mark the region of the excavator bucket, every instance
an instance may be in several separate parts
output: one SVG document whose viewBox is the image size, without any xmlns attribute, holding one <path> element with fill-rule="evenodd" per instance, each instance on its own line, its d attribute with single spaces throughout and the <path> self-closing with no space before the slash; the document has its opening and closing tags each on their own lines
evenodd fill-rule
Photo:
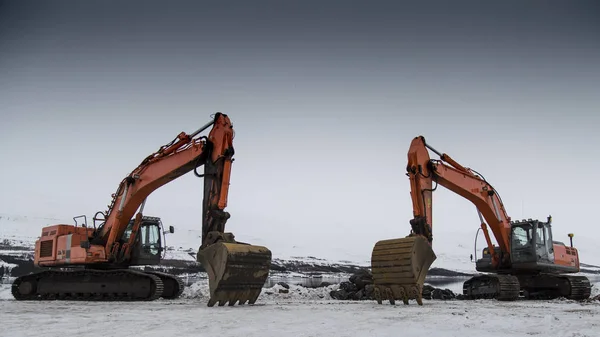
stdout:
<svg viewBox="0 0 600 337">
<path fill-rule="evenodd" d="M 409 236 L 404 238 L 396 239 L 381 240 L 376 243 L 372 252 L 371 263 L 375 298 L 380 305 L 383 300 L 389 300 L 390 304 L 394 305 L 397 299 L 402 299 L 404 304 L 408 304 L 410 299 L 415 299 L 419 305 L 422 305 L 422 288 L 429 268 L 436 258 L 436 256 L 426 238 L 422 236 Z"/>
<path fill-rule="evenodd" d="M 212 307 L 218 302 L 220 307 L 229 301 L 229 306 L 233 306 L 236 302 L 254 304 L 259 296 L 269 274 L 272 255 L 271 251 L 265 247 L 241 243 L 217 242 L 198 252 L 197 259 L 203 266 L 208 274 L 210 294 L 208 306 Z"/>
</svg>

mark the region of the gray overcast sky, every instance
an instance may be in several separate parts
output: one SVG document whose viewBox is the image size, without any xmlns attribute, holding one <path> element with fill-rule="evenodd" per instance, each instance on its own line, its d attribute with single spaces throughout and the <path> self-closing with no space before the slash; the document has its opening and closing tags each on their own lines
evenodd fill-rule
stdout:
<svg viewBox="0 0 600 337">
<path fill-rule="evenodd" d="M 0 212 L 64 217 L 104 210 L 121 179 L 145 157 L 182 131 L 190 132 L 207 122 L 214 111 L 228 112 L 234 124 L 236 155 L 230 190 L 228 228 L 239 237 L 260 237 L 266 244 L 315 245 L 356 252 L 368 258 L 375 240 L 407 235 L 412 214 L 405 168 L 408 147 L 412 137 L 422 134 L 435 147 L 480 172 L 498 189 L 512 218 L 554 216 L 555 238 L 566 241 L 566 233 L 574 231 L 576 243 L 591 245 L 598 231 L 594 222 L 599 183 L 596 177 L 600 97 L 600 8 L 597 2 L 508 4 L 426 3 L 411 6 L 394 1 L 380 2 L 213 2 L 179 1 L 174 3 L 97 1 L 0 1 L 0 157 L 3 163 L 0 178 Z M 181 228 L 200 228 L 201 181 L 191 173 L 153 193 L 145 210 Z M 468 201 L 441 188 L 434 198 L 434 237 L 442 241 L 444 232 L 467 231 L 471 240 L 479 224 L 475 209 Z"/>
</svg>

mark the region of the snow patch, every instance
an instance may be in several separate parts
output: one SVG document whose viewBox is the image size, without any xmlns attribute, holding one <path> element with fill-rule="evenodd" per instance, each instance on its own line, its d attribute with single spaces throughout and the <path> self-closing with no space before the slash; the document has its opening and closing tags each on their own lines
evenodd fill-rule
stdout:
<svg viewBox="0 0 600 337">
<path fill-rule="evenodd" d="M 11 284 L 0 284 L 0 300 L 14 300 L 14 297 L 12 296 L 11 289 Z"/>
<path fill-rule="evenodd" d="M 190 285 L 185 288 L 180 298 L 191 299 L 195 299 L 208 300 L 210 297 L 210 293 L 207 279 L 203 279 L 197 281 Z"/>
<path fill-rule="evenodd" d="M 190 262 L 197 262 L 195 257 L 191 255 L 189 251 L 176 250 L 172 248 L 165 250 L 165 254 L 164 259 L 167 260 L 176 260 Z"/>
<path fill-rule="evenodd" d="M 12 283 L 13 279 L 11 275 L 12 269 L 18 266 L 16 264 L 8 263 L 0 259 L 0 269 L 2 272 L 0 279 L 0 283 L 3 284 L 8 284 Z"/>
<path fill-rule="evenodd" d="M 17 267 L 17 265 L 15 264 L 8 263 L 0 259 L 0 268 L 4 268 L 5 270 L 10 272 L 11 269 Z"/>
<path fill-rule="evenodd" d="M 330 292 L 339 288 L 339 284 L 330 285 L 325 287 L 313 288 L 309 288 L 288 283 L 289 289 L 279 284 L 275 284 L 274 286 L 267 288 L 263 288 L 257 301 L 268 301 L 279 300 L 292 301 L 319 300 L 330 299 Z M 208 300 L 210 297 L 210 293 L 207 279 L 203 279 L 195 282 L 185 288 L 180 298 L 189 299 L 193 299 Z"/>
<path fill-rule="evenodd" d="M 275 300 L 295 301 L 316 300 L 326 300 L 331 299 L 330 294 L 331 291 L 339 289 L 339 284 L 330 285 L 325 287 L 309 288 L 288 283 L 289 289 L 279 284 L 277 284 L 270 288 L 264 288 L 260 295 L 258 300 L 272 301 Z"/>
</svg>

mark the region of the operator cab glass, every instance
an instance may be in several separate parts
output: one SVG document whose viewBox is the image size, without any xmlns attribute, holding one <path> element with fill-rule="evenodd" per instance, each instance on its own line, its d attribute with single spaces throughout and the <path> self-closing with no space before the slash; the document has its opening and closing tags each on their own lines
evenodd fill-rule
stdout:
<svg viewBox="0 0 600 337">
<path fill-rule="evenodd" d="M 551 231 L 550 224 L 533 220 L 529 220 L 513 223 L 511 233 L 511 253 L 513 263 L 538 262 L 550 262 L 554 260 L 554 255 Z"/>
<path fill-rule="evenodd" d="M 511 253 L 513 262 L 535 262 L 534 237 L 534 226 L 529 222 L 513 223 L 511 239 Z"/>
<path fill-rule="evenodd" d="M 133 265 L 144 265 L 159 264 L 163 250 L 161 237 L 162 225 L 158 218 L 144 217 L 139 227 L 132 249 L 131 257 Z M 127 242 L 132 234 L 134 220 L 132 219 L 128 225 L 123 235 L 122 242 Z"/>
<path fill-rule="evenodd" d="M 512 241 L 513 247 L 517 248 L 525 247 L 531 245 L 532 235 L 531 230 L 531 226 L 527 225 L 523 226 L 513 227 L 513 234 Z"/>
<path fill-rule="evenodd" d="M 146 223 L 140 227 L 140 234 L 141 246 L 146 254 L 156 255 L 160 254 L 160 240 L 159 229 L 158 224 L 152 223 Z"/>
</svg>

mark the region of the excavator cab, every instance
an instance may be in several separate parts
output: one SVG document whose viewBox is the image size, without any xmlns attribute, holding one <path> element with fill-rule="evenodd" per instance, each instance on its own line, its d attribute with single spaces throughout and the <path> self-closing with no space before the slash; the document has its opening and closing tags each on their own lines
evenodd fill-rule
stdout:
<svg viewBox="0 0 600 337">
<path fill-rule="evenodd" d="M 554 251 L 550 221 L 546 222 L 529 219 L 511 223 L 511 251 L 512 263 L 515 268 L 520 265 L 545 264 L 554 264 Z"/>
<path fill-rule="evenodd" d="M 511 248 L 510 252 L 511 256 L 511 264 L 516 270 L 521 269 L 530 271 L 532 267 L 535 269 L 544 270 L 543 266 L 554 264 L 554 249 L 551 226 L 551 221 L 543 222 L 538 220 L 528 219 L 524 219 L 519 221 L 512 221 L 510 238 Z M 480 272 L 492 272 L 495 270 L 493 266 L 490 252 L 488 247 L 484 247 L 482 251 L 482 258 L 476 261 L 476 270 Z M 500 247 L 494 244 L 494 252 L 501 253 Z"/>
<path fill-rule="evenodd" d="M 536 270 L 542 272 L 578 272 L 578 265 L 573 261 L 578 261 L 578 256 L 576 250 L 571 247 L 567 247 L 561 242 L 554 241 L 553 238 L 551 224 L 551 217 L 545 222 L 530 219 L 511 222 L 511 259 L 512 265 L 515 270 Z"/>
<path fill-rule="evenodd" d="M 134 245 L 132 249 L 130 265 L 159 265 L 165 250 L 164 241 L 164 235 L 166 234 L 161 219 L 157 217 L 143 216 L 139 228 Z M 123 235 L 122 242 L 126 242 L 130 238 L 134 222 L 133 218 L 129 223 Z M 169 228 L 169 233 L 173 233 L 174 229 L 172 225 Z"/>
</svg>

